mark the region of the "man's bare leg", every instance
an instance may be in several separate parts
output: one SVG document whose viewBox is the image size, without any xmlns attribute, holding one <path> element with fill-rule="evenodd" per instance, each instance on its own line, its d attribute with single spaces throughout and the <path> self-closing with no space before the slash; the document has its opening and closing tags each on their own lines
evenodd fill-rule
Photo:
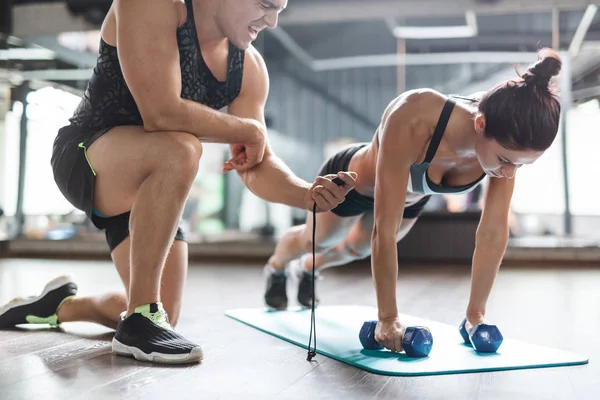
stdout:
<svg viewBox="0 0 600 400">
<path fill-rule="evenodd" d="M 130 239 L 128 238 L 114 249 L 111 255 L 126 290 L 127 291 L 110 293 L 98 296 L 84 297 L 77 296 L 65 301 L 58 311 L 58 320 L 62 322 L 83 321 L 97 323 L 115 329 L 120 318 L 120 314 L 127 309 L 127 298 L 125 294 L 128 290 L 130 277 L 130 256 L 129 251 Z M 160 296 L 172 326 L 176 326 L 179 318 L 182 302 L 183 292 L 188 265 L 188 247 L 186 242 L 176 240 L 171 247 L 162 275 Z"/>
<path fill-rule="evenodd" d="M 130 248 L 131 264 L 129 294 L 127 312 L 128 316 L 139 306 L 160 301 L 160 279 L 169 248 L 173 240 L 189 190 L 198 170 L 198 163 L 203 149 L 198 139 L 188 133 L 161 132 L 151 133 L 146 132 L 140 127 L 116 127 L 95 142 L 88 150 L 88 157 L 97 174 L 94 201 L 96 209 L 103 215 L 108 217 L 121 214 L 130 210 Z"/>
<path fill-rule="evenodd" d="M 88 151 L 89 161 L 96 173 L 94 204 L 99 213 L 109 218 L 129 212 L 129 249 L 130 261 L 128 301 L 126 318 L 120 321 L 113 342 L 113 350 L 116 354 L 132 356 L 138 359 L 162 363 L 181 363 L 196 362 L 202 359 L 201 348 L 173 331 L 168 315 L 161 301 L 161 280 L 168 252 L 173 242 L 186 199 L 197 173 L 202 147 L 198 139 L 190 134 L 177 132 L 147 132 L 138 126 L 115 127 L 91 145 Z"/>
</svg>

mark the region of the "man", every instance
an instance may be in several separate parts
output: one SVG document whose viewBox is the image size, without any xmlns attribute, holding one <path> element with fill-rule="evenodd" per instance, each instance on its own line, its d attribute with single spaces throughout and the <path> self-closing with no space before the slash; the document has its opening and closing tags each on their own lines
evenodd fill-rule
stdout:
<svg viewBox="0 0 600 400">
<path fill-rule="evenodd" d="M 61 129 L 55 141 L 52 164 L 58 187 L 72 204 L 85 212 L 97 227 L 105 230 L 112 258 L 129 294 L 114 293 L 99 297 L 74 297 L 77 287 L 70 279 L 63 277 L 49 283 L 39 297 L 10 303 L 0 311 L 0 327 L 29 322 L 56 324 L 69 321 L 91 321 L 117 328 L 112 346 L 115 353 L 160 363 L 187 363 L 202 360 L 202 349 L 172 330 L 178 320 L 187 268 L 187 246 L 177 225 L 202 155 L 202 142 L 230 143 L 233 157 L 224 165 L 224 171 L 236 170 L 248 188 L 266 200 L 310 210 L 316 202 L 317 212 L 327 211 L 337 206 L 354 184 L 354 174 L 338 173 L 344 184 L 338 187 L 331 179 L 336 176 L 318 177 L 312 185 L 296 177 L 271 151 L 265 136 L 264 108 L 269 88 L 268 74 L 263 59 L 250 44 L 262 29 L 276 27 L 279 13 L 287 6 L 287 0 L 154 0 L 150 8 L 145 0 L 115 0 L 104 21 L 98 63 L 81 103 L 68 126 Z M 227 105 L 228 113 L 218 112 Z"/>
</svg>

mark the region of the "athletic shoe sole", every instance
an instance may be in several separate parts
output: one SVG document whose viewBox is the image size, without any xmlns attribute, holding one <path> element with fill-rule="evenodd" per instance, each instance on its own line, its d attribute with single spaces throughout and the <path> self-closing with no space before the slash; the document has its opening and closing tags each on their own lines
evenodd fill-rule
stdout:
<svg viewBox="0 0 600 400">
<path fill-rule="evenodd" d="M 200 347 L 193 348 L 189 354 L 166 354 L 153 352 L 149 354 L 145 353 L 137 348 L 125 345 L 113 338 L 112 343 L 112 349 L 113 353 L 122 356 L 134 357 L 137 361 L 143 361 L 161 364 L 178 364 L 197 363 L 203 360 L 203 353 Z"/>
</svg>

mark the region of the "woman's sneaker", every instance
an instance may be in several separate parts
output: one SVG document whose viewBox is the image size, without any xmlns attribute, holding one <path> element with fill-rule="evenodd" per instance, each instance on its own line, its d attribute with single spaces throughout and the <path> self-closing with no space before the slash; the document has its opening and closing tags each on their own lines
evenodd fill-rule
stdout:
<svg viewBox="0 0 600 400">
<path fill-rule="evenodd" d="M 301 257 L 289 263 L 289 273 L 296 285 L 297 282 L 297 300 L 302 308 L 312 308 L 313 290 L 313 276 L 312 271 L 307 270 L 304 266 L 303 257 Z M 315 270 L 315 281 L 319 279 L 319 273 Z M 319 303 L 318 295 L 315 298 L 315 308 Z M 316 286 L 315 288 L 315 294 L 316 292 Z"/>
<path fill-rule="evenodd" d="M 268 264 L 264 267 L 264 274 L 267 279 L 266 288 L 264 298 L 267 307 L 273 310 L 285 310 L 288 305 L 288 300 L 286 291 L 287 281 L 287 272 L 284 270 L 278 270 Z"/>
<path fill-rule="evenodd" d="M 191 342 L 175 332 L 168 320 L 168 316 L 161 303 L 159 302 L 137 307 L 130 316 L 125 318 L 126 312 L 122 313 L 112 344 L 112 351 L 119 355 L 134 357 L 138 360 L 164 364 L 174 364 L 195 363 L 203 360 L 203 352 L 199 345 Z"/>
<path fill-rule="evenodd" d="M 5 305 L 0 309 L 0 329 L 4 329 L 12 327 L 22 324 L 48 324 L 51 326 L 58 326 L 60 323 L 57 316 L 58 310 L 66 300 L 76 295 L 77 291 L 77 286 L 72 280 L 71 276 L 61 276 L 47 283 L 40 295 L 23 298 L 19 297 L 12 300 Z"/>
</svg>

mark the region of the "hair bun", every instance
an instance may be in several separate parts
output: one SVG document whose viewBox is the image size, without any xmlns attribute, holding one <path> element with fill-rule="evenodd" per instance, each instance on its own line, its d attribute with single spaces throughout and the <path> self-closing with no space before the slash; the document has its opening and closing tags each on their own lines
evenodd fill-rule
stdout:
<svg viewBox="0 0 600 400">
<path fill-rule="evenodd" d="M 521 76 L 525 83 L 529 85 L 530 84 L 536 87 L 548 87 L 551 78 L 559 74 L 562 67 L 562 61 L 559 55 L 553 50 L 548 48 L 544 48 L 538 51 L 538 61 L 530 66 L 525 73 Z"/>
</svg>

